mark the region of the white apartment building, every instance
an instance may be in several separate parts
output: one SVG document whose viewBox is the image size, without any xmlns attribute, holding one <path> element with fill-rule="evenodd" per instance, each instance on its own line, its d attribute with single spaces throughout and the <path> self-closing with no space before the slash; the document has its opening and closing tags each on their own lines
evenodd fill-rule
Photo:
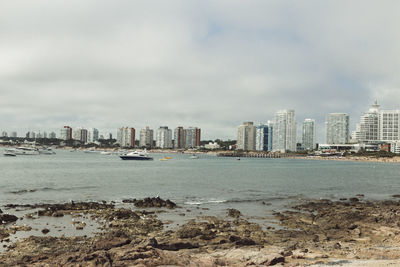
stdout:
<svg viewBox="0 0 400 267">
<path fill-rule="evenodd" d="M 302 130 L 302 147 L 306 150 L 312 150 L 316 149 L 316 124 L 314 119 L 305 119 L 303 123 Z"/>
<path fill-rule="evenodd" d="M 94 143 L 99 140 L 99 133 L 98 129 L 94 128 L 90 128 L 89 130 L 88 128 L 87 137 L 87 142 L 90 143 Z"/>
<path fill-rule="evenodd" d="M 381 110 L 379 114 L 379 137 L 380 141 L 387 142 L 396 142 L 400 141 L 400 136 L 399 132 L 400 128 L 400 110 Z"/>
<path fill-rule="evenodd" d="M 331 113 L 327 115 L 326 128 L 326 143 L 329 144 L 348 144 L 349 142 L 349 116 L 345 113 Z"/>
<path fill-rule="evenodd" d="M 82 127 L 78 127 L 74 129 L 73 128 L 72 135 L 72 139 L 80 141 L 85 144 L 88 142 L 88 130 Z"/>
<path fill-rule="evenodd" d="M 144 147 L 151 148 L 153 144 L 153 130 L 151 130 L 148 126 L 140 130 L 139 145 L 140 147 Z"/>
<path fill-rule="evenodd" d="M 125 147 L 132 148 L 135 146 L 135 129 L 130 127 L 122 127 L 117 130 L 117 142 L 121 147 Z"/>
<path fill-rule="evenodd" d="M 156 147 L 163 149 L 170 148 L 172 148 L 172 131 L 170 128 L 169 130 L 167 126 L 161 126 L 156 132 Z"/>
<path fill-rule="evenodd" d="M 60 139 L 65 140 L 71 140 L 72 138 L 72 128 L 68 126 L 64 126 L 60 131 Z"/>
<path fill-rule="evenodd" d="M 236 149 L 247 150 L 255 150 L 256 140 L 256 128 L 253 124 L 253 122 L 244 122 L 243 124 L 238 127 L 237 142 L 237 144 Z"/>
<path fill-rule="evenodd" d="M 194 148 L 200 146 L 200 129 L 196 127 L 190 127 L 186 129 L 184 129 L 184 141 L 185 139 L 184 146 L 186 148 Z"/>
<path fill-rule="evenodd" d="M 273 130 L 273 145 L 272 147 L 273 151 L 296 151 L 297 146 L 296 145 L 296 126 L 295 111 L 291 109 L 281 110 L 277 112 L 276 111 Z"/>
<path fill-rule="evenodd" d="M 380 110 L 380 106 L 375 102 L 368 111 L 363 114 L 360 119 L 360 123 L 356 124 L 356 131 L 352 135 L 352 139 L 360 143 L 375 143 L 380 140 L 380 130 L 379 119 L 381 111 Z"/>
</svg>

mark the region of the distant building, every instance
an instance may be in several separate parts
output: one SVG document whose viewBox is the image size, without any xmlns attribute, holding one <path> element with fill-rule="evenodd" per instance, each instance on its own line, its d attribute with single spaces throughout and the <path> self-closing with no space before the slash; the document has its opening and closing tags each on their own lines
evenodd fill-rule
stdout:
<svg viewBox="0 0 400 267">
<path fill-rule="evenodd" d="M 200 145 L 201 131 L 199 128 L 195 127 L 189 127 L 188 129 L 184 129 L 184 147 L 187 148 L 192 148 L 199 147 Z"/>
<path fill-rule="evenodd" d="M 99 133 L 98 129 L 94 128 L 90 128 L 87 133 L 87 143 L 94 143 L 98 141 L 99 139 Z"/>
<path fill-rule="evenodd" d="M 177 149 L 181 149 L 185 148 L 185 135 L 184 128 L 180 126 L 174 130 L 174 148 Z"/>
<path fill-rule="evenodd" d="M 68 140 L 72 140 L 72 128 L 68 126 L 65 126 L 61 129 L 60 134 L 60 139 L 68 141 Z"/>
<path fill-rule="evenodd" d="M 127 147 L 131 148 L 135 147 L 135 129 L 130 127 L 122 127 L 117 130 L 117 143 L 122 147 Z"/>
<path fill-rule="evenodd" d="M 326 128 L 326 143 L 329 144 L 348 144 L 349 142 L 349 116 L 345 113 L 331 113 L 327 115 Z"/>
<path fill-rule="evenodd" d="M 379 137 L 380 141 L 394 143 L 393 149 L 392 149 L 394 152 L 400 140 L 400 110 L 381 110 L 379 116 Z"/>
<path fill-rule="evenodd" d="M 78 127 L 74 129 L 73 130 L 73 139 L 79 141 L 84 144 L 88 143 L 88 130 L 82 127 Z"/>
<path fill-rule="evenodd" d="M 380 106 L 375 102 L 368 111 L 363 114 L 360 119 L 360 123 L 356 124 L 356 131 L 352 135 L 352 139 L 353 139 L 360 143 L 377 143 L 380 139 L 380 133 L 379 129 L 380 127 L 379 123 L 380 113 Z"/>
<path fill-rule="evenodd" d="M 204 145 L 204 148 L 207 149 L 213 150 L 221 148 L 220 147 L 220 145 L 218 143 L 214 142 L 209 142 L 209 143 Z"/>
<path fill-rule="evenodd" d="M 256 127 L 256 150 L 259 151 L 272 151 L 273 131 L 273 125 L 272 121 L 268 121 L 268 123 L 266 124 L 260 124 L 260 125 Z"/>
<path fill-rule="evenodd" d="M 1 135 L 1 137 L 8 137 L 8 133 L 5 131 L 3 131 Z"/>
<path fill-rule="evenodd" d="M 156 135 L 156 147 L 163 149 L 170 148 L 172 148 L 172 131 L 170 128 L 169 130 L 167 126 L 160 126 L 158 130 L 157 128 Z"/>
<path fill-rule="evenodd" d="M 302 148 L 305 150 L 315 150 L 316 148 L 316 127 L 315 120 L 313 119 L 305 119 L 303 123 L 302 132 Z"/>
<path fill-rule="evenodd" d="M 55 132 L 51 132 L 49 135 L 50 140 L 51 139 L 55 139 L 56 137 L 56 133 Z"/>
<path fill-rule="evenodd" d="M 36 137 L 36 133 L 32 131 L 28 132 L 28 138 L 33 139 L 37 138 Z"/>
<path fill-rule="evenodd" d="M 277 112 L 276 111 L 273 130 L 273 151 L 296 151 L 297 146 L 296 139 L 296 126 L 295 111 L 291 109 L 281 110 Z"/>
<path fill-rule="evenodd" d="M 11 137 L 16 138 L 17 136 L 17 132 L 13 131 L 12 133 L 11 131 Z"/>
<path fill-rule="evenodd" d="M 238 127 L 237 140 L 237 144 L 236 149 L 241 150 L 255 150 L 256 146 L 256 128 L 253 124 L 253 122 L 243 122 L 243 124 Z"/>
<path fill-rule="evenodd" d="M 144 147 L 151 148 L 153 145 L 153 130 L 151 130 L 148 126 L 143 129 L 140 130 L 139 145 L 139 147 Z"/>
<path fill-rule="evenodd" d="M 44 138 L 42 133 L 39 131 L 36 136 L 37 139 L 41 139 Z"/>
</svg>

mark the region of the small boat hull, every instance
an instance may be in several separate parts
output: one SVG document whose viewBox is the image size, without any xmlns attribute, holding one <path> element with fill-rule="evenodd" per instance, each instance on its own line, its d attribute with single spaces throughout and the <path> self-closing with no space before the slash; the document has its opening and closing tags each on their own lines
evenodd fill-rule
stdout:
<svg viewBox="0 0 400 267">
<path fill-rule="evenodd" d="M 153 160 L 153 158 L 149 157 L 145 157 L 129 156 L 123 155 L 119 157 L 124 160 L 143 160 L 141 161 L 146 160 Z"/>
</svg>

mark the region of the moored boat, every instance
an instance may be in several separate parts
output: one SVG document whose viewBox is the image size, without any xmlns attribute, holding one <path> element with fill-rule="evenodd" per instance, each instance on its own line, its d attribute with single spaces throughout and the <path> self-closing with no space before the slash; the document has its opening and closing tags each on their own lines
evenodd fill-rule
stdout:
<svg viewBox="0 0 400 267">
<path fill-rule="evenodd" d="M 130 152 L 126 154 L 120 155 L 120 158 L 124 160 L 153 160 L 153 158 L 148 156 L 148 155 L 146 151 L 142 152 L 134 151 L 135 152 Z"/>
</svg>

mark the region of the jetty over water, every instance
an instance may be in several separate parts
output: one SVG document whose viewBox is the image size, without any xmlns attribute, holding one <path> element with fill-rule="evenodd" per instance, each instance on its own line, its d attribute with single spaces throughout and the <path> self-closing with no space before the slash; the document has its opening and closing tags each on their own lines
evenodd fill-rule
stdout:
<svg viewBox="0 0 400 267">
<path fill-rule="evenodd" d="M 232 157 L 241 158 L 239 157 L 248 158 L 280 158 L 287 157 L 288 155 L 283 153 L 263 152 L 254 152 L 256 151 L 246 152 L 231 151 L 227 152 L 222 152 L 217 154 L 218 157 Z"/>
</svg>

